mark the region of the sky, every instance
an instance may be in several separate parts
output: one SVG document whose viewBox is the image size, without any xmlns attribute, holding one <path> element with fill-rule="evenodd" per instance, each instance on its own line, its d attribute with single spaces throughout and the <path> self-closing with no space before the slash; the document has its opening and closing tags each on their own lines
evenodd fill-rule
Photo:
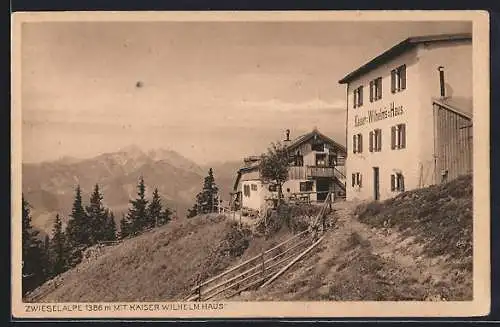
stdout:
<svg viewBox="0 0 500 327">
<path fill-rule="evenodd" d="M 409 36 L 449 33 L 471 32 L 471 25 L 463 22 L 273 22 L 34 22 L 24 24 L 22 29 L 21 84 L 23 162 L 38 162 L 58 159 L 65 156 L 85 158 L 116 150 L 131 145 L 136 145 L 145 150 L 156 148 L 172 149 L 200 164 L 218 161 L 240 160 L 246 156 L 264 152 L 271 142 L 283 140 L 286 129 L 290 129 L 292 139 L 315 128 L 345 145 L 345 85 L 338 84 L 338 80 L 382 52 Z"/>
</svg>

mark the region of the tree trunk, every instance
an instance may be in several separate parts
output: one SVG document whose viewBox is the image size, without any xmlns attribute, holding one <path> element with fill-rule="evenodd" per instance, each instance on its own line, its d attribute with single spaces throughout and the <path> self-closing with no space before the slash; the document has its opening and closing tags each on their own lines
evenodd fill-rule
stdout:
<svg viewBox="0 0 500 327">
<path fill-rule="evenodd" d="M 282 194 L 282 184 L 280 183 L 278 183 L 278 196 L 277 207 L 279 208 L 281 204 Z"/>
</svg>

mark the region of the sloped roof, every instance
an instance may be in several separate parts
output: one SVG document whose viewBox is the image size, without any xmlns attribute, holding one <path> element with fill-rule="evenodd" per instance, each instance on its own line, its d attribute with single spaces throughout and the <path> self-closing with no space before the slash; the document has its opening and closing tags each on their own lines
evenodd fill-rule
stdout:
<svg viewBox="0 0 500 327">
<path fill-rule="evenodd" d="M 332 139 L 321 133 L 315 128 L 310 132 L 306 134 L 300 136 L 293 140 L 290 145 L 287 146 L 288 149 L 293 149 L 305 143 L 316 136 L 323 140 L 325 142 L 329 144 L 341 152 L 346 153 L 346 147 L 338 143 Z"/>
<path fill-rule="evenodd" d="M 303 144 L 311 139 L 315 136 L 320 138 L 320 139 L 336 148 L 339 151 L 344 154 L 346 154 L 346 147 L 334 141 L 334 140 L 319 132 L 315 127 L 311 132 L 301 135 L 294 139 L 287 147 L 289 149 L 293 149 Z M 233 190 L 236 190 L 242 174 L 258 170 L 260 165 L 260 156 L 251 156 L 246 158 L 245 158 L 243 167 L 239 168 L 233 186 Z"/>
<path fill-rule="evenodd" d="M 348 83 L 354 79 L 372 70 L 382 64 L 418 45 L 422 43 L 450 41 L 472 40 L 472 34 L 468 33 L 462 34 L 449 34 L 433 35 L 410 37 L 400 42 L 352 72 L 347 75 L 338 82 L 342 84 Z"/>
<path fill-rule="evenodd" d="M 448 98 L 437 98 L 433 99 L 433 103 L 437 104 L 450 110 L 464 117 L 472 120 L 473 115 L 472 114 L 472 98 L 467 98 L 452 97 Z"/>
</svg>

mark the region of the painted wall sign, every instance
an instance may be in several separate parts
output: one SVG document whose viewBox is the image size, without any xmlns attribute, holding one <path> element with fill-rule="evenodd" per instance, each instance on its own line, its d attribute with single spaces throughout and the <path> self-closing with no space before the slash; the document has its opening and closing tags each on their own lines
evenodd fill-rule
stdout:
<svg viewBox="0 0 500 327">
<path fill-rule="evenodd" d="M 404 114 L 403 105 L 396 106 L 394 102 L 392 102 L 387 106 L 378 110 L 368 110 L 368 115 L 362 116 L 355 115 L 355 123 L 354 121 L 355 128 L 366 124 L 375 122 L 389 118 L 395 117 Z"/>
</svg>

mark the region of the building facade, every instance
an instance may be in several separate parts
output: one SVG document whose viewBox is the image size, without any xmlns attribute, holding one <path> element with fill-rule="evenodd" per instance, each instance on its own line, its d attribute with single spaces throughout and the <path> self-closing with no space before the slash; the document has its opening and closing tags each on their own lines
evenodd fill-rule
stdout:
<svg viewBox="0 0 500 327">
<path fill-rule="evenodd" d="M 346 166 L 347 186 L 346 193 L 347 199 L 384 200 L 404 191 L 436 184 L 472 172 L 472 36 L 460 34 L 416 37 L 406 39 L 346 76 L 339 83 L 347 85 L 347 153 Z"/>
<path fill-rule="evenodd" d="M 288 178 L 282 186 L 283 196 L 288 200 L 294 200 L 306 202 L 323 202 L 330 191 L 338 197 L 345 197 L 345 157 L 346 151 L 345 147 L 324 135 L 315 129 L 311 132 L 301 136 L 294 140 L 289 140 L 288 135 L 284 143 L 288 151 L 289 161 Z M 265 181 L 261 177 L 259 168 L 260 156 L 246 158 L 244 167 L 238 170 L 233 189 L 232 200 L 240 207 L 260 211 L 277 199 L 277 187 Z"/>
</svg>

